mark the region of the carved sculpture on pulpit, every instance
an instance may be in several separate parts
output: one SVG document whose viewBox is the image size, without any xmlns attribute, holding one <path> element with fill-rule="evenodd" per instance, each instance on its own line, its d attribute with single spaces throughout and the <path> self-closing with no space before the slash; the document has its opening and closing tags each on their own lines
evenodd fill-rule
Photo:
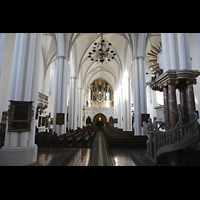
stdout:
<svg viewBox="0 0 200 200">
<path fill-rule="evenodd" d="M 152 124 L 152 119 L 150 118 L 149 117 L 148 122 L 147 124 L 144 120 L 143 125 L 143 132 L 147 135 L 148 139 L 146 145 L 147 143 L 147 153 L 149 157 L 153 157 L 152 156 L 154 152 L 153 153 L 153 148 L 152 148 L 154 145 L 154 139 L 155 135 L 159 134 L 159 131 L 158 124 L 155 120 Z"/>
</svg>

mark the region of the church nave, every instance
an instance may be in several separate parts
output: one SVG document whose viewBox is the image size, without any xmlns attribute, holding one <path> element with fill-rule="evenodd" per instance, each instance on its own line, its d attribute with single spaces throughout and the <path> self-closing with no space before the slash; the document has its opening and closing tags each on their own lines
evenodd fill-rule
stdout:
<svg viewBox="0 0 200 200">
<path fill-rule="evenodd" d="M 0 166 L 140 166 L 159 165 L 163 160 L 172 166 L 183 165 L 200 165 L 199 153 L 200 135 L 199 113 L 200 109 L 200 92 L 199 88 L 200 76 L 200 33 L 0 33 Z"/>
</svg>

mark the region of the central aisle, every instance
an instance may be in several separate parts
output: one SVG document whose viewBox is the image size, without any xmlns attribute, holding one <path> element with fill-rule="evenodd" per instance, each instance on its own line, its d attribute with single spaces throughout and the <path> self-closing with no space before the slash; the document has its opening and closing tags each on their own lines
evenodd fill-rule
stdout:
<svg viewBox="0 0 200 200">
<path fill-rule="evenodd" d="M 108 147 L 107 142 L 104 135 L 103 131 L 99 130 L 97 130 L 92 147 L 90 160 L 89 162 L 89 166 L 112 166 L 116 165 L 113 163 L 115 163 L 113 159 L 110 151 Z"/>
</svg>

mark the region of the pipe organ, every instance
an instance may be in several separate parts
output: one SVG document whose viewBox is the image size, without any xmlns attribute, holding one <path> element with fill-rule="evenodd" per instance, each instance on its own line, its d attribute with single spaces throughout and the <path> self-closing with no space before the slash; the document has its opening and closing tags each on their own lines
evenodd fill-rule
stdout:
<svg viewBox="0 0 200 200">
<path fill-rule="evenodd" d="M 111 86 L 106 81 L 99 79 L 97 80 L 96 80 L 91 84 L 90 85 L 87 92 L 87 101 L 88 107 L 98 107 L 100 103 L 104 107 L 112 107 L 113 105 L 113 90 Z"/>
</svg>

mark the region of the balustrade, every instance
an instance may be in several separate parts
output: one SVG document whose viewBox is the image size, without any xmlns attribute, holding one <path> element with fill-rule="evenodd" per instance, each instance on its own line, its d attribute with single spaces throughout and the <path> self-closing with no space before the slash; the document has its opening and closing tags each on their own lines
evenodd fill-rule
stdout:
<svg viewBox="0 0 200 200">
<path fill-rule="evenodd" d="M 151 139 L 151 145 L 149 145 L 148 150 L 151 159 L 155 162 L 156 162 L 159 155 L 175 150 L 181 149 L 187 146 L 191 145 L 191 142 L 187 142 L 190 141 L 194 142 L 194 141 L 190 139 L 195 138 L 199 138 L 199 125 L 197 120 L 198 118 L 196 112 L 191 112 L 191 116 L 192 121 L 184 125 L 182 125 L 181 119 L 180 117 L 179 121 L 176 126 L 172 129 L 165 132 L 161 132 L 154 130 L 154 136 L 152 141 Z"/>
</svg>

